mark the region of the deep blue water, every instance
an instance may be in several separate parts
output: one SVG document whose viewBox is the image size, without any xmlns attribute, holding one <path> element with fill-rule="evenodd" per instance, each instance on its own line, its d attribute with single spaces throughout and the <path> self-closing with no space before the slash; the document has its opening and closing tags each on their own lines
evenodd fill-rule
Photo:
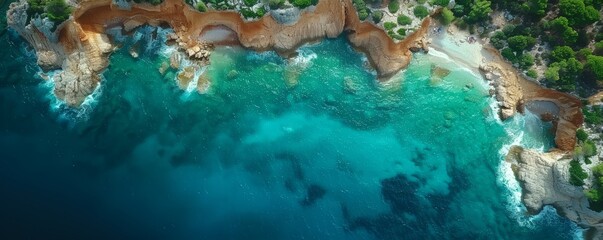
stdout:
<svg viewBox="0 0 603 240">
<path fill-rule="evenodd" d="M 366 69 L 361 55 L 353 51 L 344 39 L 328 40 L 316 45 L 302 48 L 300 57 L 288 63 L 273 53 L 258 53 L 221 47 L 212 55 L 212 64 L 207 70 L 213 82 L 207 94 L 180 90 L 174 80 L 174 70 L 163 76 L 156 70 L 167 57 L 158 53 L 160 44 L 150 44 L 148 50 L 135 60 L 127 54 L 126 47 L 113 55 L 101 87 L 83 109 L 70 109 L 60 105 L 51 95 L 51 85 L 36 77 L 35 61 L 21 40 L 10 32 L 0 39 L 0 208 L 0 235 L 4 239 L 167 239 L 570 239 L 576 234 L 576 227 L 550 209 L 537 217 L 525 216 L 502 181 L 500 149 L 519 139 L 525 146 L 546 149 L 552 143 L 547 128 L 528 116 L 501 123 L 494 116 L 481 78 L 452 63 L 428 55 L 418 54 L 396 84 L 386 87 L 376 84 L 371 71 Z M 431 64 L 448 68 L 452 73 L 440 82 L 430 81 Z M 284 77 L 293 72 L 300 74 L 296 88 L 287 86 Z M 345 91 L 344 79 L 353 83 L 354 91 Z M 237 70 L 237 77 L 227 77 L 232 70 Z"/>
</svg>

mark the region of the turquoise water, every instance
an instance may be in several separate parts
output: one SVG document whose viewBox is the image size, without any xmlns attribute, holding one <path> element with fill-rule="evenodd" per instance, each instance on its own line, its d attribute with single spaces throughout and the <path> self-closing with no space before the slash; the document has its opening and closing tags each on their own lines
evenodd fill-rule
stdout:
<svg viewBox="0 0 603 240">
<path fill-rule="evenodd" d="M 579 229 L 560 217 L 550 208 L 537 217 L 526 216 L 517 201 L 518 190 L 501 166 L 501 152 L 513 142 L 544 150 L 552 145 L 549 128 L 530 115 L 502 123 L 496 119 L 485 85 L 480 77 L 454 63 L 431 55 L 417 54 L 408 69 L 386 86 L 376 83 L 374 73 L 366 67 L 364 57 L 350 48 L 345 39 L 328 40 L 300 49 L 300 56 L 287 62 L 271 52 L 259 53 L 233 48 L 217 48 L 206 71 L 212 82 L 207 94 L 180 90 L 174 80 L 175 70 L 162 75 L 157 70 L 169 55 L 160 54 L 167 49 L 156 41 L 140 37 L 143 51 L 137 60 L 126 52 L 133 38 L 120 38 L 126 46 L 113 55 L 102 85 L 81 109 L 68 109 L 51 96 L 52 85 L 34 77 L 38 70 L 24 43 L 10 32 L 1 38 L 0 68 L 10 70 L 0 72 L 0 144 L 2 151 L 0 165 L 0 210 L 2 221 L 0 235 L 36 238 L 123 238 L 278 239 L 573 239 Z M 452 73 L 439 82 L 430 81 L 432 64 L 450 69 Z M 296 86 L 287 83 L 296 82 L 284 76 L 298 75 Z"/>
</svg>

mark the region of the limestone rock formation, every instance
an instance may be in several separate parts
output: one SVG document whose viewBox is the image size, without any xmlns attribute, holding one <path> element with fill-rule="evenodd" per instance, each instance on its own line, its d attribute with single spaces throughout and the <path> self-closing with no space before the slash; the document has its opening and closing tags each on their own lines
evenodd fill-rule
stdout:
<svg viewBox="0 0 603 240">
<path fill-rule="evenodd" d="M 299 8 L 295 7 L 289 7 L 291 8 L 279 9 L 275 9 L 270 11 L 270 16 L 280 24 L 285 25 L 289 25 L 294 23 L 298 20 L 300 16 L 300 12 Z"/>
<path fill-rule="evenodd" d="M 569 182 L 569 163 L 570 159 L 564 154 L 559 152 L 541 153 L 531 150 L 522 149 L 521 147 L 514 146 L 510 151 L 506 159 L 514 164 L 516 178 L 522 186 L 523 191 L 522 196 L 522 200 L 530 213 L 535 214 L 542 210 L 544 205 L 553 205 L 558 211 L 562 215 L 577 223 L 580 226 L 594 229 L 594 239 L 601 239 L 603 236 L 603 213 L 590 210 L 588 201 L 581 187 L 572 186 Z"/>
<path fill-rule="evenodd" d="M 518 106 L 523 96 L 516 74 L 505 70 L 506 69 L 493 62 L 491 62 L 486 64 L 480 65 L 479 69 L 483 74 L 485 79 L 492 81 L 495 89 L 495 95 L 499 104 L 500 110 L 499 114 L 501 119 L 505 120 L 515 115 Z"/>
<path fill-rule="evenodd" d="M 543 101 L 553 103 L 559 110 L 555 116 L 548 115 L 540 115 L 541 119 L 553 119 L 553 124 L 555 128 L 555 142 L 558 149 L 566 151 L 572 151 L 576 143 L 575 131 L 583 122 L 583 116 L 581 112 L 581 101 L 575 97 L 567 94 L 544 88 L 536 83 L 526 79 L 511 66 L 507 63 L 500 61 L 493 61 L 480 65 L 479 69 L 485 79 L 491 81 L 495 89 L 494 93 L 500 107 L 499 115 L 502 120 L 507 119 L 515 115 L 518 110 L 523 111 L 524 105 L 534 101 Z"/>
</svg>

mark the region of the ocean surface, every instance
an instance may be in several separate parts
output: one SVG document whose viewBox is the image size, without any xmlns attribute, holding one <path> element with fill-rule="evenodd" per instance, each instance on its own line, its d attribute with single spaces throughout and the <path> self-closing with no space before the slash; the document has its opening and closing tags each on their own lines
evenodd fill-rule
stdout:
<svg viewBox="0 0 603 240">
<path fill-rule="evenodd" d="M 257 53 L 236 48 L 222 47 L 216 50 L 206 71 L 212 82 L 207 93 L 198 94 L 193 83 L 188 90 L 181 90 L 174 79 L 174 69 L 161 76 L 158 69 L 169 57 L 170 48 L 149 36 L 155 29 L 143 27 L 132 37 L 112 36 L 124 46 L 113 55 L 101 85 L 80 109 L 65 107 L 52 95 L 52 84 L 40 78 L 32 49 L 12 31 L 2 34 L 0 43 L 0 238 L 5 239 L 513 239 L 576 239 L 582 230 L 560 216 L 549 206 L 538 216 L 528 216 L 519 201 L 520 190 L 502 156 L 512 143 L 545 151 L 553 145 L 549 127 L 530 114 L 502 122 L 496 118 L 495 105 L 482 78 L 438 53 L 416 54 L 410 66 L 388 85 L 378 84 L 363 55 L 352 50 L 343 37 L 300 48 L 298 57 L 285 61 L 273 52 Z M 439 81 L 430 77 L 433 65 L 450 70 L 450 74 Z M 141 56 L 135 60 L 126 51 L 137 40 Z M 157 35 L 161 36 L 170 30 L 162 29 Z"/>
</svg>

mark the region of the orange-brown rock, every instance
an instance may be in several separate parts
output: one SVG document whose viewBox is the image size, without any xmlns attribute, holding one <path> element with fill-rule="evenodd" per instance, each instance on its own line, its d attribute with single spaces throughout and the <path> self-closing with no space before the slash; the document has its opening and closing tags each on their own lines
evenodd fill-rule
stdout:
<svg viewBox="0 0 603 240">
<path fill-rule="evenodd" d="M 371 24 L 359 21 L 351 0 L 321 0 L 313 10 L 304 10 L 293 24 L 281 24 L 268 14 L 258 20 L 247 22 L 236 12 L 212 11 L 201 13 L 190 7 L 181 0 L 165 0 L 161 5 L 135 4 L 125 7 L 112 4 L 112 0 L 81 0 L 77 4 L 71 18 L 61 25 L 55 33 L 59 40 L 55 43 L 34 27 L 27 29 L 24 17 L 24 4 L 11 6 L 9 13 L 9 20 L 11 13 L 20 21 L 9 21 L 9 25 L 17 30 L 36 49 L 39 64 L 47 69 L 61 68 L 69 55 L 84 52 L 83 59 L 92 58 L 88 65 L 94 74 L 99 74 L 107 65 L 107 44 L 99 45 L 98 39 L 106 38 L 103 33 L 106 27 L 121 24 L 127 30 L 131 30 L 143 24 L 158 25 L 165 22 L 174 29 L 176 36 L 170 38 L 181 41 L 177 44 L 185 50 L 198 46 L 202 32 L 216 26 L 229 29 L 236 34 L 237 41 L 244 47 L 260 51 L 274 50 L 286 57 L 304 43 L 325 38 L 334 38 L 345 32 L 354 47 L 365 53 L 381 79 L 385 80 L 407 66 L 411 57 L 411 50 L 425 49 L 427 43 L 423 37 L 427 30 L 431 18 L 426 18 L 420 29 L 399 43 L 395 43 L 383 30 Z M 96 83 L 79 85 L 96 87 Z M 77 104 L 80 99 L 68 101 Z M 206 54 L 194 54 L 202 57 Z"/>
<path fill-rule="evenodd" d="M 572 95 L 545 88 L 534 82 L 527 79 L 512 66 L 507 62 L 505 62 L 497 51 L 493 49 L 488 49 L 496 60 L 480 66 L 480 70 L 486 79 L 494 81 L 495 91 L 496 97 L 499 102 L 501 119 L 506 119 L 512 116 L 519 110 L 531 102 L 550 102 L 556 106 L 557 112 L 547 112 L 543 117 L 547 119 L 553 119 L 555 134 L 555 143 L 557 148 L 563 151 L 572 151 L 577 141 L 575 134 L 576 130 L 582 125 L 584 120 L 581 110 L 582 105 L 580 100 Z"/>
</svg>

